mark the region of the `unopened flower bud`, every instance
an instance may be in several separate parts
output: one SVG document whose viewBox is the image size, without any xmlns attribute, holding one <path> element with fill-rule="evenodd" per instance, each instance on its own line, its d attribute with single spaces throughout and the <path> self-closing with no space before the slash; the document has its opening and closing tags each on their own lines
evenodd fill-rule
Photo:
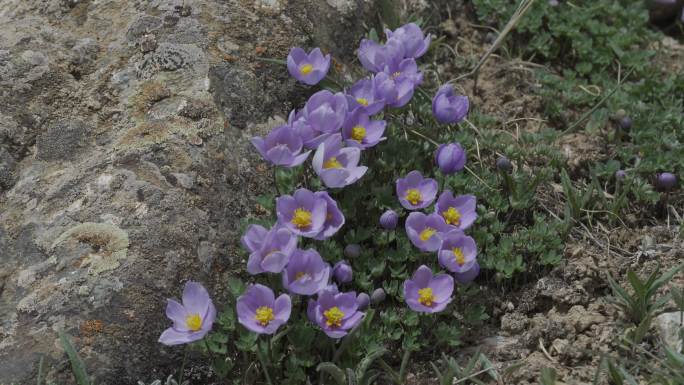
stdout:
<svg viewBox="0 0 684 385">
<path fill-rule="evenodd" d="M 364 310 L 369 306 L 370 302 L 370 298 L 368 294 L 366 293 L 361 293 L 357 295 L 356 301 L 358 308 L 358 310 Z"/>
<path fill-rule="evenodd" d="M 386 294 L 383 288 L 377 288 L 371 295 L 371 301 L 373 305 L 376 305 L 383 302 L 386 298 Z"/>
<path fill-rule="evenodd" d="M 502 171 L 507 173 L 511 173 L 513 169 L 513 166 L 511 162 L 507 157 L 503 156 L 500 156 L 496 161 L 496 166 L 499 171 Z"/>
<path fill-rule="evenodd" d="M 380 219 L 380 223 L 381 227 L 387 230 L 392 230 L 396 228 L 398 223 L 398 215 L 395 211 L 391 210 L 387 210 L 381 215 Z"/>
<path fill-rule="evenodd" d="M 350 265 L 345 261 L 339 261 L 334 265 L 333 270 L 333 275 L 336 280 L 339 284 L 350 282 L 352 279 L 352 269 Z"/>
<path fill-rule="evenodd" d="M 360 245 L 356 244 L 350 244 L 345 247 L 344 252 L 344 256 L 351 259 L 359 257 L 361 252 L 361 248 Z"/>
</svg>

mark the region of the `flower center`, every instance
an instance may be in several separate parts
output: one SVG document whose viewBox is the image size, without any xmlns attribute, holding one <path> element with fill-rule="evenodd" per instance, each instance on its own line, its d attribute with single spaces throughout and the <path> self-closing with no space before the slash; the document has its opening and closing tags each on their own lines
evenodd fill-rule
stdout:
<svg viewBox="0 0 684 385">
<path fill-rule="evenodd" d="M 432 289 L 428 287 L 421 289 L 418 290 L 419 299 L 417 300 L 422 304 L 429 307 L 433 305 L 435 298 Z"/>
<path fill-rule="evenodd" d="M 297 272 L 295 275 L 295 280 L 299 280 L 308 277 L 308 274 L 305 272 Z"/>
<path fill-rule="evenodd" d="M 299 70 L 302 75 L 307 75 L 312 72 L 313 68 L 314 67 L 310 64 L 305 64 L 301 66 L 300 66 Z"/>
<path fill-rule="evenodd" d="M 197 331 L 201 329 L 202 320 L 199 314 L 189 314 L 186 318 L 186 325 L 189 330 L 194 331 L 192 332 Z"/>
<path fill-rule="evenodd" d="M 422 241 L 426 241 L 430 239 L 437 231 L 435 229 L 428 227 L 426 227 L 426 228 L 422 230 L 419 236 L 421 240 Z"/>
<path fill-rule="evenodd" d="M 274 320 L 274 316 L 273 309 L 270 307 L 266 306 L 262 306 L 256 309 L 255 320 L 261 324 L 262 326 L 266 326 L 268 325 L 270 321 Z"/>
<path fill-rule="evenodd" d="M 442 212 L 442 216 L 443 216 L 447 224 L 455 225 L 459 225 L 461 220 L 461 215 L 460 211 L 453 207 L 449 207 L 446 211 Z"/>
<path fill-rule="evenodd" d="M 369 101 L 365 98 L 356 98 L 357 103 L 361 104 L 362 106 L 367 107 L 369 105 Z"/>
<path fill-rule="evenodd" d="M 326 318 L 326 325 L 329 327 L 340 327 L 345 313 L 340 310 L 336 305 L 323 313 Z"/>
<path fill-rule="evenodd" d="M 416 205 L 422 200 L 422 196 L 419 190 L 415 189 L 408 189 L 406 193 L 405 199 L 411 203 L 411 204 Z"/>
<path fill-rule="evenodd" d="M 333 168 L 338 169 L 343 167 L 341 163 L 335 158 L 337 157 L 330 157 L 325 163 L 324 161 L 323 168 L 325 169 L 329 169 Z"/>
<path fill-rule="evenodd" d="M 294 214 L 290 222 L 295 225 L 298 229 L 303 229 L 312 225 L 312 213 L 304 208 L 298 208 L 294 210 Z"/>
<path fill-rule="evenodd" d="M 454 255 L 456 263 L 460 266 L 462 266 L 465 264 L 465 260 L 463 252 L 461 248 L 456 247 L 452 249 L 452 251 Z"/>
<path fill-rule="evenodd" d="M 351 136 L 352 138 L 353 139 L 357 141 L 360 142 L 366 137 L 366 131 L 365 127 L 358 125 L 352 128 Z"/>
<path fill-rule="evenodd" d="M 392 79 L 395 79 L 402 74 L 401 73 L 400 71 L 396 71 L 392 73 L 391 76 Z"/>
</svg>

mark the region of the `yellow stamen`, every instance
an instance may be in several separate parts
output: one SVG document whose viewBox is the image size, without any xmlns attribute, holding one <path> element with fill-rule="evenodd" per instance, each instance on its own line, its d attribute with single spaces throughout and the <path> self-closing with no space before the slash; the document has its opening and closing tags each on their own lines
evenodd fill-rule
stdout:
<svg viewBox="0 0 684 385">
<path fill-rule="evenodd" d="M 435 300 L 432 289 L 428 287 L 421 289 L 418 290 L 419 299 L 417 300 L 422 304 L 429 307 L 432 306 Z"/>
<path fill-rule="evenodd" d="M 326 318 L 326 325 L 329 327 L 340 327 L 345 313 L 341 311 L 338 307 L 334 306 L 323 313 Z"/>
<path fill-rule="evenodd" d="M 310 64 L 305 64 L 301 66 L 299 70 L 302 75 L 307 75 L 313 70 L 313 66 Z"/>
<path fill-rule="evenodd" d="M 456 247 L 452 249 L 452 251 L 454 255 L 456 263 L 460 266 L 462 266 L 465 264 L 465 260 L 463 252 L 461 249 L 461 248 Z"/>
<path fill-rule="evenodd" d="M 361 142 L 366 136 L 366 131 L 365 127 L 358 125 L 354 127 L 353 126 L 351 135 L 352 139 L 357 140 L 355 141 Z"/>
<path fill-rule="evenodd" d="M 199 314 L 189 314 L 186 318 L 186 325 L 189 330 L 193 331 L 197 331 L 201 329 L 202 320 Z"/>
<path fill-rule="evenodd" d="M 308 276 L 308 274 L 304 272 L 297 272 L 295 276 L 295 280 L 299 280 Z"/>
<path fill-rule="evenodd" d="M 266 326 L 275 318 L 274 316 L 273 309 L 270 307 L 266 306 L 262 306 L 256 309 L 256 311 L 255 320 L 259 322 L 262 326 Z"/>
<path fill-rule="evenodd" d="M 422 241 L 426 241 L 430 239 L 437 231 L 434 229 L 429 227 L 425 227 L 427 228 L 423 229 L 419 236 L 421 240 Z"/>
<path fill-rule="evenodd" d="M 294 214 L 290 222 L 295 225 L 297 228 L 302 229 L 309 227 L 312 223 L 312 213 L 304 208 L 298 208 L 294 210 Z"/>
<path fill-rule="evenodd" d="M 400 71 L 395 71 L 397 72 L 392 73 L 391 78 L 393 79 L 395 79 L 402 74 L 401 73 Z"/>
<path fill-rule="evenodd" d="M 365 98 L 356 98 L 357 103 L 361 104 L 362 106 L 367 107 L 369 104 L 368 100 Z"/>
<path fill-rule="evenodd" d="M 323 168 L 325 169 L 329 169 L 333 168 L 338 169 L 343 167 L 341 163 L 335 158 L 337 157 L 330 157 L 325 163 L 324 161 Z"/>
<path fill-rule="evenodd" d="M 449 207 L 447 211 L 442 212 L 442 216 L 443 216 L 447 224 L 456 225 L 456 226 L 460 224 L 461 213 L 457 209 L 453 207 Z"/>
<path fill-rule="evenodd" d="M 406 193 L 405 199 L 411 203 L 411 204 L 416 205 L 421 201 L 422 201 L 422 196 L 419 190 L 415 189 L 408 189 Z"/>
</svg>

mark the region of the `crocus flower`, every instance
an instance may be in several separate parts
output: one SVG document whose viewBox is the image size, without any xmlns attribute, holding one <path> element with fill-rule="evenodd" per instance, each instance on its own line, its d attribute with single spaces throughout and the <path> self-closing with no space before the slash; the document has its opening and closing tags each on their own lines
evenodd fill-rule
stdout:
<svg viewBox="0 0 684 385">
<path fill-rule="evenodd" d="M 282 294 L 276 299 L 273 291 L 269 288 L 260 284 L 254 284 L 249 287 L 244 294 L 237 298 L 237 309 L 238 321 L 249 330 L 259 334 L 273 334 L 282 325 L 288 321 L 291 313 L 291 298 L 286 294 Z"/>
<path fill-rule="evenodd" d="M 338 261 L 333 267 L 332 273 L 336 281 L 341 284 L 351 282 L 353 274 L 352 269 L 348 262 L 344 261 Z"/>
<path fill-rule="evenodd" d="M 469 102 L 467 97 L 465 96 L 455 94 L 453 87 L 449 84 L 442 85 L 432 100 L 432 111 L 434 116 L 437 121 L 444 124 L 457 123 L 463 120 L 467 115 L 469 108 Z"/>
<path fill-rule="evenodd" d="M 466 284 L 473 281 L 478 275 L 480 271 L 480 266 L 476 260 L 471 267 L 471 268 L 466 271 L 459 273 L 454 273 L 454 278 L 458 283 L 462 284 Z"/>
<path fill-rule="evenodd" d="M 454 196 L 450 190 L 445 190 L 440 195 L 435 206 L 435 213 L 436 213 L 442 216 L 447 224 L 455 226 L 460 230 L 464 230 L 470 227 L 477 217 L 476 208 L 476 197 L 472 195 L 464 195 Z"/>
<path fill-rule="evenodd" d="M 393 230 L 397 227 L 398 221 L 398 214 L 394 211 L 390 209 L 384 212 L 381 216 L 379 222 L 382 228 L 389 230 Z"/>
<path fill-rule="evenodd" d="M 337 293 L 323 289 L 318 295 L 317 300 L 310 299 L 308 305 L 307 313 L 312 321 L 318 325 L 330 338 L 340 338 L 348 334 L 349 330 L 359 324 L 364 316 L 363 312 L 358 311 L 357 297 L 355 292 Z"/>
<path fill-rule="evenodd" d="M 298 249 L 293 254 L 282 275 L 283 287 L 293 293 L 304 295 L 312 295 L 318 292 L 327 286 L 330 275 L 330 267 L 328 263 L 324 262 L 319 253 L 315 249 L 302 250 Z"/>
<path fill-rule="evenodd" d="M 312 162 L 313 168 L 325 186 L 332 188 L 340 188 L 352 184 L 362 177 L 368 169 L 367 167 L 358 165 L 362 149 L 354 147 L 342 147 L 342 138 L 340 134 L 335 134 L 320 144 L 314 155 Z"/>
<path fill-rule="evenodd" d="M 159 342 L 166 345 L 175 345 L 193 342 L 202 339 L 211 329 L 216 317 L 216 310 L 205 288 L 200 283 L 189 281 L 185 285 L 182 297 L 182 304 L 172 299 L 168 299 L 166 311 L 166 316 L 173 321 L 173 325 L 162 333 L 159 339 Z"/>
<path fill-rule="evenodd" d="M 322 142 L 332 135 L 332 133 L 323 133 L 311 126 L 304 116 L 303 109 L 298 111 L 293 110 L 290 114 L 288 119 L 288 123 L 299 137 L 302 141 L 305 148 L 315 150 L 318 146 Z"/>
<path fill-rule="evenodd" d="M 474 239 L 466 235 L 460 231 L 453 231 L 448 233 L 443 237 L 442 244 L 438 253 L 438 259 L 440 264 L 448 270 L 455 273 L 463 273 L 471 269 L 476 262 L 477 249 Z"/>
<path fill-rule="evenodd" d="M 312 129 L 323 134 L 328 133 L 336 133 L 342 127 L 348 110 L 347 100 L 344 94 L 340 93 L 334 94 L 326 90 L 322 90 L 312 95 L 303 108 L 303 116 Z"/>
<path fill-rule="evenodd" d="M 409 307 L 414 311 L 428 313 L 434 313 L 443 311 L 451 300 L 451 296 L 454 286 L 454 280 L 449 274 L 439 274 L 433 277 L 431 269 L 425 265 L 421 265 L 413 275 L 412 278 L 404 282 L 403 291 L 404 297 Z"/>
<path fill-rule="evenodd" d="M 295 191 L 294 196 L 286 195 L 281 196 L 276 199 L 276 213 L 280 224 L 288 229 L 295 234 L 300 236 L 312 238 L 318 235 L 323 229 L 326 222 L 327 205 L 327 201 L 321 197 L 317 197 L 314 193 L 306 189 L 302 188 Z"/>
<path fill-rule="evenodd" d="M 422 251 L 437 251 L 441 245 L 443 236 L 447 233 L 456 229 L 454 226 L 449 226 L 439 214 L 431 214 L 427 215 L 421 212 L 414 212 L 408 215 L 405 225 L 407 235 L 411 242 Z"/>
<path fill-rule="evenodd" d="M 254 224 L 249 226 L 245 234 L 241 239 L 243 246 L 251 252 L 248 260 L 247 269 L 250 274 L 257 274 L 265 272 L 280 273 L 288 262 L 297 245 L 297 237 L 288 229 L 277 225 L 268 230 L 259 225 Z"/>
<path fill-rule="evenodd" d="M 420 27 L 414 23 L 408 23 L 398 28 L 394 31 L 385 28 L 386 37 L 390 40 L 396 40 L 400 42 L 403 48 L 404 53 L 404 57 L 417 58 L 423 55 L 428 50 L 432 36 L 429 35 L 425 37 Z"/>
<path fill-rule="evenodd" d="M 309 85 L 314 85 L 321 81 L 326 75 L 330 66 L 331 57 L 329 54 L 324 56 L 319 48 L 315 48 L 308 54 L 301 48 L 296 47 L 291 49 L 287 58 L 287 66 L 290 74 L 299 81 Z"/>
<path fill-rule="evenodd" d="M 376 75 L 376 80 L 378 84 L 378 94 L 386 101 L 386 105 L 396 108 L 402 107 L 410 101 L 414 93 L 416 85 L 412 80 L 405 78 L 393 78 L 388 74 L 384 72 L 381 72 Z"/>
<path fill-rule="evenodd" d="M 322 230 L 313 238 L 317 240 L 324 240 L 335 234 L 345 223 L 345 219 L 335 200 L 325 191 L 320 191 L 315 193 L 314 192 L 315 199 L 324 201 L 326 204 L 326 215 Z"/>
<path fill-rule="evenodd" d="M 438 187 L 437 181 L 431 178 L 423 178 L 422 174 L 415 170 L 408 173 L 405 178 L 401 178 L 396 181 L 396 192 L 400 202 L 403 207 L 409 210 L 415 210 L 424 208 L 430 205 L 434 200 L 436 196 Z"/>
<path fill-rule="evenodd" d="M 287 167 L 296 167 L 303 163 L 309 155 L 311 151 L 307 151 L 302 154 L 303 144 L 301 139 L 290 125 L 282 125 L 272 130 L 265 138 L 259 137 L 253 137 L 251 141 L 263 158 L 271 163 L 275 165 Z"/>
<path fill-rule="evenodd" d="M 388 63 L 382 71 L 391 77 L 390 78 L 398 82 L 405 80 L 410 80 L 416 87 L 422 83 L 423 77 L 422 73 L 418 71 L 418 67 L 414 59 L 409 58 L 398 62 Z M 391 102 L 388 99 L 387 102 Z"/>
<path fill-rule="evenodd" d="M 441 172 L 446 175 L 452 174 L 463 169 L 466 162 L 466 153 L 459 143 L 450 143 L 448 144 L 441 144 L 435 152 L 435 160 Z"/>
<path fill-rule="evenodd" d="M 349 109 L 361 108 L 367 115 L 373 115 L 381 111 L 384 107 L 386 101 L 379 96 L 374 75 L 372 77 L 359 80 L 351 87 L 348 93 L 348 101 Z"/>
<path fill-rule="evenodd" d="M 386 124 L 386 120 L 370 120 L 369 116 L 362 108 L 358 108 L 349 114 L 342 128 L 342 137 L 346 140 L 346 144 L 350 146 L 366 149 L 374 146 L 386 138 L 382 137 L 385 130 Z"/>
<path fill-rule="evenodd" d="M 403 43 L 397 39 L 391 40 L 384 44 L 381 44 L 369 39 L 363 39 L 358 50 L 358 57 L 363 67 L 369 71 L 376 73 L 384 70 L 387 65 L 400 62 L 404 57 Z"/>
</svg>

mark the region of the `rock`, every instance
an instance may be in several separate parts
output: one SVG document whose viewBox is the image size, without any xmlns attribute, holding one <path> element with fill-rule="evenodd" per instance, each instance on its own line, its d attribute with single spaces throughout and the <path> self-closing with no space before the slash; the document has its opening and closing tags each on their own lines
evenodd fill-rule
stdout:
<svg viewBox="0 0 684 385">
<path fill-rule="evenodd" d="M 169 325 L 164 313 L 166 298 L 179 297 L 183 283 L 190 279 L 204 283 L 220 308 L 227 305 L 225 275 L 245 269 L 239 244 L 241 219 L 266 214 L 255 211 L 256 197 L 271 189 L 269 176 L 257 170 L 264 164 L 248 140 L 273 116 L 287 116 L 292 109 L 301 106 L 313 89 L 296 84 L 284 66 L 265 63 L 256 56 L 285 58 L 291 46 L 320 47 L 341 62 L 352 62 L 355 49 L 366 27 L 377 22 L 373 1 L 323 1 L 313 7 L 305 0 L 228 2 L 216 0 L 185 1 L 185 8 L 175 10 L 176 1 L 141 1 L 9 0 L 8 12 L 0 12 L 2 31 L 0 54 L 0 384 L 35 383 L 39 358 L 45 357 L 45 382 L 63 384 L 74 383 L 56 332 L 63 328 L 71 337 L 95 382 L 102 385 L 148 382 L 159 373 L 174 373 L 182 359 L 182 349 L 162 347 L 157 341 L 160 333 Z M 192 383 L 213 383 L 207 370 Z"/>
<path fill-rule="evenodd" d="M 681 312 L 669 312 L 661 314 L 655 318 L 655 325 L 661 340 L 671 349 L 678 352 L 681 351 L 683 342 L 681 333 L 682 327 L 681 318 L 684 314 Z"/>
</svg>

